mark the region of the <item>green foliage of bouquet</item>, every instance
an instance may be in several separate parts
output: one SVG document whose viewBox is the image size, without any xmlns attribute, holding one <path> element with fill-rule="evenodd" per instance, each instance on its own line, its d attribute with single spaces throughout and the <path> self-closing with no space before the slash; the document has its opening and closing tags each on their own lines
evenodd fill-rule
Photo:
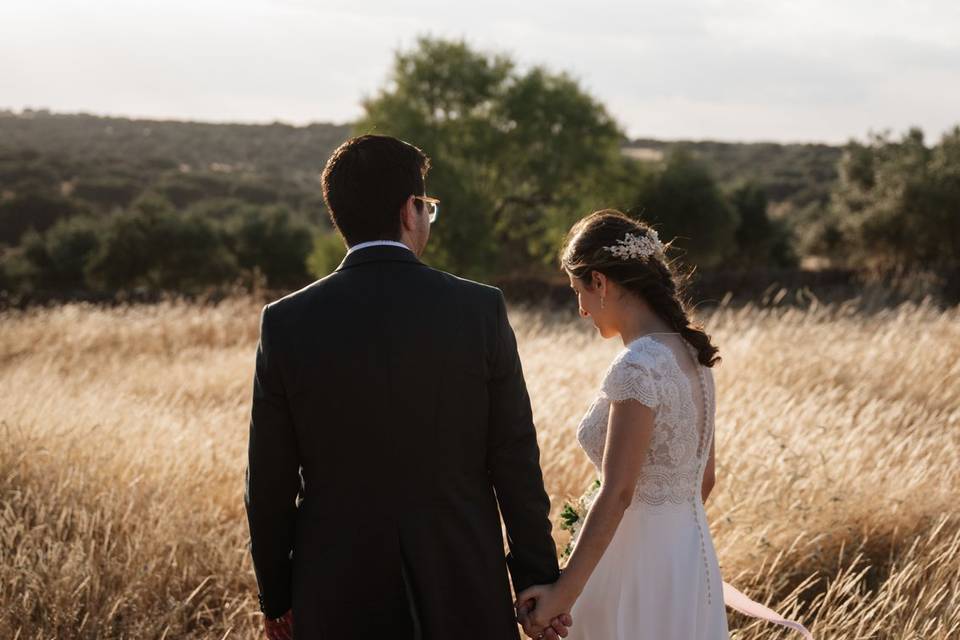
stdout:
<svg viewBox="0 0 960 640">
<path fill-rule="evenodd" d="M 571 554 L 583 522 L 601 486 L 601 482 L 598 478 L 583 495 L 577 500 L 575 504 L 565 503 L 561 511 L 559 529 L 571 532 L 571 538 L 561 555 L 561 559 L 568 559 Z"/>
</svg>

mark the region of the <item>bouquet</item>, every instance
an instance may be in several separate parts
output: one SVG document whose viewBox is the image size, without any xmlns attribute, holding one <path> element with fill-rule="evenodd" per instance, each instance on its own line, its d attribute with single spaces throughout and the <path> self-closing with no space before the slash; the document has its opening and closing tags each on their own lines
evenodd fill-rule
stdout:
<svg viewBox="0 0 960 640">
<path fill-rule="evenodd" d="M 601 483 L 598 478 L 583 495 L 572 505 L 568 502 L 564 504 L 560 514 L 559 529 L 571 532 L 571 538 L 561 555 L 562 560 L 568 559 L 574 547 L 584 520 L 601 487 Z"/>
</svg>

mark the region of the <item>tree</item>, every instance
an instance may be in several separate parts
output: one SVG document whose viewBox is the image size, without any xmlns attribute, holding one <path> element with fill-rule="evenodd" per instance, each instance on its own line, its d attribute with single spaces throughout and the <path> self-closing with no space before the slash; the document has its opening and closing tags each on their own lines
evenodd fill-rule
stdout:
<svg viewBox="0 0 960 640">
<path fill-rule="evenodd" d="M 889 269 L 929 269 L 938 270 L 954 268 L 960 260 L 960 126 L 945 134 L 939 144 L 932 148 L 925 146 L 923 132 L 916 128 L 911 129 L 898 140 L 891 139 L 889 132 L 870 135 L 866 144 L 853 140 L 847 146 L 840 164 L 840 179 L 832 195 L 832 213 L 836 228 L 842 236 L 842 254 L 834 257 L 855 266 Z"/>
<path fill-rule="evenodd" d="M 739 223 L 737 211 L 727 203 L 705 165 L 684 150 L 678 150 L 671 154 L 664 166 L 641 175 L 637 194 L 632 212 L 655 226 L 663 241 L 674 240 L 676 246 L 684 251 L 684 261 L 702 267 L 714 267 L 736 251 L 736 231 Z"/>
<path fill-rule="evenodd" d="M 108 218 L 104 226 L 97 252 L 92 257 L 87 267 L 87 275 L 93 283 L 109 289 L 120 289 L 140 286 L 155 290 L 191 291 L 226 282 L 237 274 L 236 261 L 224 245 L 221 235 L 211 222 L 203 218 L 170 210 L 155 202 L 143 202 L 140 208 L 119 212 Z"/>
<path fill-rule="evenodd" d="M 61 178 L 56 166 L 48 162 L 38 152 L 30 150 L 23 150 L 18 153 L 9 151 L 0 153 L 0 189 L 9 189 L 15 192 L 24 190 L 45 193 L 54 193 L 60 188 Z"/>
<path fill-rule="evenodd" d="M 571 76 L 536 67 L 522 73 L 506 55 L 475 52 L 464 41 L 436 40 L 421 37 L 413 49 L 397 53 L 388 85 L 363 103 L 365 113 L 355 126 L 356 133 L 377 132 L 396 136 L 420 147 L 431 157 L 432 167 L 427 189 L 441 199 L 441 220 L 432 231 L 436 238 L 428 246 L 426 257 L 432 264 L 476 277 L 553 263 L 560 240 L 574 221 L 589 212 L 584 206 L 603 182 L 606 171 L 622 162 L 619 149 L 623 134 L 601 104 L 585 93 Z"/>
<path fill-rule="evenodd" d="M 33 265 L 33 280 L 36 287 L 55 290 L 82 289 L 86 287 L 85 274 L 86 265 L 99 246 L 101 221 L 85 216 L 76 216 L 58 222 L 43 235 L 31 230 L 24 237 L 22 244 L 25 258 Z"/>
<path fill-rule="evenodd" d="M 252 204 L 262 204 L 260 205 L 275 203 L 280 199 L 280 195 L 275 187 L 265 180 L 257 182 L 250 180 L 245 180 L 234 185 L 232 189 L 232 196 L 236 198 Z"/>
<path fill-rule="evenodd" d="M 30 191 L 18 194 L 14 197 L 7 200 L 0 200 L 0 242 L 15 246 L 23 235 L 29 228 L 41 233 L 52 226 L 57 220 L 74 215 L 81 210 L 77 205 L 63 196 Z"/>
<path fill-rule="evenodd" d="M 164 177 L 157 187 L 158 192 L 177 208 L 183 208 L 204 199 L 211 198 L 223 198 L 230 194 L 230 183 L 228 178 L 208 173 L 171 173 Z"/>
<path fill-rule="evenodd" d="M 0 293 L 5 297 L 12 294 L 17 294 L 30 290 L 36 275 L 36 269 L 25 256 L 23 247 L 17 247 L 0 253 Z"/>
<path fill-rule="evenodd" d="M 315 277 L 320 278 L 325 277 L 337 268 L 345 256 L 346 248 L 342 238 L 336 232 L 320 232 L 314 235 L 313 248 L 307 260 L 309 270 Z"/>
<path fill-rule="evenodd" d="M 797 261 L 791 242 L 789 230 L 782 220 L 774 220 L 769 216 L 767 192 L 755 183 L 747 182 L 734 189 L 729 196 L 729 202 L 737 215 L 738 223 L 735 233 L 736 252 L 728 260 L 733 266 L 748 267 L 765 267 L 769 266 L 786 267 L 795 266 Z"/>
<path fill-rule="evenodd" d="M 129 178 L 114 176 L 98 176 L 100 177 L 81 178 L 75 186 L 72 195 L 77 198 L 84 200 L 102 209 L 122 208 L 128 206 L 131 202 L 142 190 L 142 186 L 135 180 Z"/>
<path fill-rule="evenodd" d="M 227 244 L 241 268 L 250 271 L 258 270 L 264 274 L 269 285 L 298 285 L 308 279 L 307 258 L 313 246 L 311 230 L 305 225 L 294 222 L 288 209 L 284 207 L 265 207 L 245 206 L 226 224 Z"/>
</svg>

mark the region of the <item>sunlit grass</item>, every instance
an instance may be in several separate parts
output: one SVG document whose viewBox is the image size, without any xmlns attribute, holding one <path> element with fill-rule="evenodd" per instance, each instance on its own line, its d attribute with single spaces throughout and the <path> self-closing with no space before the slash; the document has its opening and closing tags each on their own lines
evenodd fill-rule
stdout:
<svg viewBox="0 0 960 640">
<path fill-rule="evenodd" d="M 72 305 L 0 316 L 0 638 L 217 638 L 258 636 L 255 584 L 247 552 L 242 483 L 259 303 L 233 298 L 214 307 L 179 303 L 112 308 Z M 853 307 L 719 309 L 705 318 L 724 359 L 718 368 L 717 485 L 706 507 L 724 578 L 751 596 L 804 623 L 819 638 L 960 638 L 960 517 L 955 500 L 960 481 L 960 310 L 907 305 L 873 314 L 858 313 Z M 579 495 L 594 475 L 576 442 L 573 432 L 619 342 L 601 340 L 571 313 L 544 314 L 516 308 L 512 313 L 539 432 L 544 472 L 555 515 L 564 500 Z M 729 613 L 734 639 L 798 638 L 795 633 Z"/>
</svg>

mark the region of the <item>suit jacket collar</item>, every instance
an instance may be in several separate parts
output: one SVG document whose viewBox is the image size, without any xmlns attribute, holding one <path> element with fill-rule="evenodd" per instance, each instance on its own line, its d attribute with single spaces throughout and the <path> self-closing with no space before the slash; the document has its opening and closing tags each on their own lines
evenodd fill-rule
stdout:
<svg viewBox="0 0 960 640">
<path fill-rule="evenodd" d="M 364 264 L 376 262 L 398 262 L 422 265 L 423 264 L 410 249 L 389 245 L 380 245 L 363 248 L 355 251 L 346 256 L 335 271 L 340 271 Z"/>
</svg>

